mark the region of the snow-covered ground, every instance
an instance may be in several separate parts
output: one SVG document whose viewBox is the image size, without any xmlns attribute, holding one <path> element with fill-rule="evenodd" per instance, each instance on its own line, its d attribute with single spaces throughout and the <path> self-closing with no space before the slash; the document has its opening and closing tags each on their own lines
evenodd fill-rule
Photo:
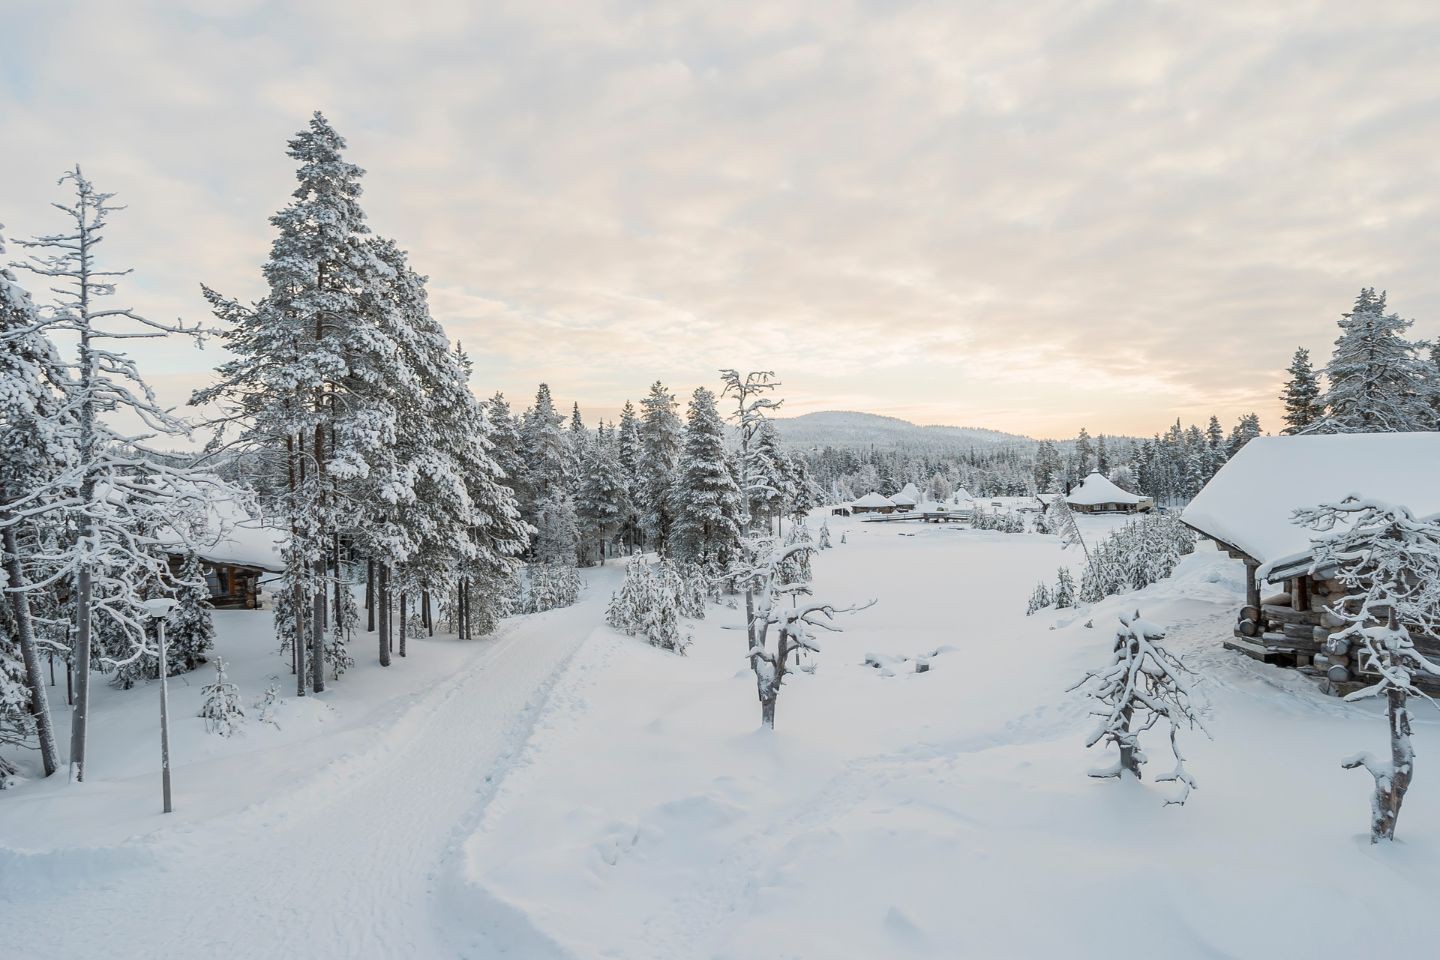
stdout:
<svg viewBox="0 0 1440 960">
<path fill-rule="evenodd" d="M 830 518 L 835 547 L 815 558 L 817 591 L 840 600 L 878 599 L 829 637 L 814 674 L 793 674 L 779 701 L 775 733 L 763 733 L 736 611 L 714 608 L 686 658 L 664 653 L 599 626 L 619 567 L 594 571 L 580 606 L 508 622 L 497 637 L 474 643 L 427 639 L 385 676 L 362 647 L 359 668 L 323 697 L 286 700 L 276 730 L 253 721 L 235 741 L 207 735 L 193 714 L 202 674 L 176 687 L 177 814 L 158 814 L 153 687 L 100 697 L 91 784 L 32 783 L 0 796 L 0 919 L 8 943 L 45 945 L 36 955 L 407 956 L 693 958 L 1044 956 L 1365 956 L 1386 948 L 1429 956 L 1430 893 L 1440 885 L 1440 794 L 1425 766 L 1440 750 L 1440 714 L 1416 708 L 1418 775 L 1391 847 L 1367 843 L 1369 776 L 1339 768 L 1344 755 L 1386 744 L 1380 706 L 1328 699 L 1299 674 L 1256 663 L 1220 648 L 1242 594 L 1240 566 L 1204 546 L 1169 581 L 1078 613 L 1023 615 L 1034 582 L 1080 560 L 1051 537 Z M 1204 676 L 1214 742 L 1196 733 L 1184 742 L 1199 787 L 1184 808 L 1162 806 L 1168 786 L 1090 780 L 1084 773 L 1108 759 L 1084 748 L 1085 704 L 1065 689 L 1107 655 L 1117 613 L 1132 606 L 1172 628 L 1170 646 Z M 250 703 L 280 664 L 259 614 L 220 613 L 221 647 Z M 927 673 L 906 672 L 903 657 L 940 650 Z M 864 664 L 870 652 L 892 660 L 893 676 Z M 1149 776 L 1164 770 L 1167 751 L 1157 738 Z M 1088 536 L 1118 521 L 1082 517 Z"/>
</svg>

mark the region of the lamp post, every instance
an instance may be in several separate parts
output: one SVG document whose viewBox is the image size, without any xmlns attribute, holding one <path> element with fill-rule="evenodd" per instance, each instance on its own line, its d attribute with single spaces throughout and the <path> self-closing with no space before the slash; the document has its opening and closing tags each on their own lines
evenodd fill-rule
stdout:
<svg viewBox="0 0 1440 960">
<path fill-rule="evenodd" d="M 158 662 L 160 681 L 160 714 L 162 771 L 163 812 L 172 813 L 168 718 L 168 662 L 165 633 L 166 618 L 179 605 L 177 600 L 170 598 L 157 598 L 144 601 L 142 605 L 146 617 L 156 621 L 158 644 Z"/>
</svg>

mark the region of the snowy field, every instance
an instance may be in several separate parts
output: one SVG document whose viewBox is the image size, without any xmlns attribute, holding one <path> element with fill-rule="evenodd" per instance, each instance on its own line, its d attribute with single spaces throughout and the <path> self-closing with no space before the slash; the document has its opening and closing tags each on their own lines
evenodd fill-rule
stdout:
<svg viewBox="0 0 1440 960">
<path fill-rule="evenodd" d="M 1418 775 L 1392 846 L 1368 844 L 1369 776 L 1339 768 L 1342 756 L 1386 744 L 1381 706 L 1332 700 L 1301 676 L 1221 649 L 1243 592 L 1241 566 L 1203 545 L 1168 582 L 1079 611 L 1023 616 L 1034 582 L 1080 560 L 1051 537 L 830 518 L 835 547 L 815 558 L 816 591 L 835 600 L 878 599 L 828 639 L 813 674 L 793 674 L 779 700 L 775 733 L 763 734 L 737 612 L 714 607 L 685 658 L 665 653 L 599 626 L 620 567 L 593 570 L 579 606 L 511 621 L 486 641 L 421 640 L 381 683 L 368 646 L 358 645 L 359 667 L 324 695 L 295 700 L 284 672 L 277 728 L 250 718 L 243 736 L 222 741 L 194 718 L 204 671 L 174 684 L 177 814 L 159 815 L 154 686 L 121 693 L 98 685 L 91 783 L 32 782 L 0 797 L 0 923 L 7 943 L 46 945 L 32 956 L 809 958 L 1088 956 L 1238 957 L 1431 955 L 1433 935 L 1423 927 L 1440 877 L 1440 718 L 1417 706 Z M 1138 605 L 1148 619 L 1171 626 L 1171 648 L 1203 675 L 1214 742 L 1195 732 L 1184 743 L 1198 788 L 1184 808 L 1162 806 L 1172 786 L 1089 780 L 1085 771 L 1110 759 L 1083 747 L 1086 704 L 1064 690 L 1107 657 L 1117 614 Z M 218 613 L 219 645 L 249 706 L 281 668 L 265 613 Z M 1168 754 L 1157 733 L 1147 777 L 1165 771 Z M 937 651 L 924 674 L 898 659 Z M 891 672 L 864 665 L 871 652 L 893 664 Z M 1088 536 L 1115 521 L 1082 518 Z"/>
</svg>

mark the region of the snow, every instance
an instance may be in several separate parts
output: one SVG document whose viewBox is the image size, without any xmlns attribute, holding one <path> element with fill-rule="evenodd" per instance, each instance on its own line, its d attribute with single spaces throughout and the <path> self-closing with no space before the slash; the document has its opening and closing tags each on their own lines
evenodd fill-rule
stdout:
<svg viewBox="0 0 1440 960">
<path fill-rule="evenodd" d="M 1089 474 L 1081 484 L 1066 496 L 1067 503 L 1077 506 L 1093 506 L 1105 504 L 1139 504 L 1142 498 L 1137 495 L 1124 490 L 1097 471 Z"/>
<path fill-rule="evenodd" d="M 876 508 L 891 507 L 896 506 L 894 501 L 875 492 L 872 492 L 852 502 L 852 506 Z"/>
<path fill-rule="evenodd" d="M 1182 513 L 1183 521 L 1202 533 L 1233 546 L 1265 566 L 1309 551 L 1313 532 L 1292 522 L 1293 511 L 1339 500 L 1352 493 L 1405 505 L 1419 517 L 1440 513 L 1440 486 L 1434 478 L 1440 473 L 1440 433 L 1422 433 L 1269 436 L 1252 439 L 1225 464 Z"/>
<path fill-rule="evenodd" d="M 162 530 L 155 535 L 162 546 L 181 553 L 193 550 L 201 559 L 214 563 L 253 567 L 270 572 L 282 572 L 285 568 L 282 552 L 289 540 L 289 532 L 281 528 L 267 525 L 251 516 L 238 501 L 238 492 L 213 480 L 207 481 L 214 490 L 208 500 L 204 528 L 188 535 L 173 529 Z"/>
<path fill-rule="evenodd" d="M 411 656 L 382 671 L 362 637 L 358 666 L 320 696 L 295 699 L 262 611 L 219 611 L 217 648 L 250 716 L 231 739 L 206 734 L 196 713 L 207 670 L 170 681 L 177 813 L 160 815 L 155 685 L 95 691 L 90 782 L 30 781 L 0 796 L 0 904 L 9 943 L 42 944 L 50 956 L 392 956 L 701 958 L 1034 956 L 1113 957 L 1118 908 L 1127 938 L 1168 958 L 1430 955 L 1432 892 L 1440 882 L 1440 796 L 1425 761 L 1440 756 L 1440 718 L 1427 708 L 1414 716 L 1419 771 L 1393 846 L 1368 844 L 1370 782 L 1340 768 L 1345 755 L 1386 744 L 1383 705 L 1330 699 L 1297 672 L 1258 663 L 1221 648 L 1243 592 L 1243 566 L 1205 544 L 1166 582 L 1083 609 L 1023 616 L 1033 584 L 1083 560 L 1052 536 L 980 532 L 950 525 L 874 525 L 827 515 L 836 547 L 813 558 L 817 594 L 840 601 L 879 600 L 823 640 L 815 671 L 789 675 L 773 733 L 763 733 L 737 610 L 713 606 L 684 658 L 599 626 L 623 565 L 593 570 L 578 606 L 505 621 L 494 639 L 413 639 Z M 1173 785 L 1091 780 L 1087 771 L 1114 758 L 1083 746 L 1092 725 L 1084 698 L 1063 691 L 1108 660 L 1119 615 L 1139 609 L 1199 678 L 1213 739 L 1186 737 L 1187 768 L 1199 784 L 1183 809 L 1162 806 Z M 271 673 L 282 674 L 278 728 L 258 721 L 252 708 Z M 1123 520 L 1077 517 L 1089 541 Z M 1163 733 L 1141 739 L 1163 757 Z"/>
</svg>

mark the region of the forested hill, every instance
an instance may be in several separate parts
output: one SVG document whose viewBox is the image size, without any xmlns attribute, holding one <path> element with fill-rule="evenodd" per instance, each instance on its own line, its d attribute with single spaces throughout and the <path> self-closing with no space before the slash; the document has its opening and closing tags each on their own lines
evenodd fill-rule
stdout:
<svg viewBox="0 0 1440 960">
<path fill-rule="evenodd" d="M 1032 448 L 1038 442 L 1028 437 L 982 428 L 947 426 L 920 426 L 899 418 L 849 411 L 823 411 L 790 418 L 775 418 L 774 423 L 784 441 L 795 446 L 830 446 L 838 448 L 860 448 L 903 449 L 914 451 L 998 446 Z"/>
</svg>

